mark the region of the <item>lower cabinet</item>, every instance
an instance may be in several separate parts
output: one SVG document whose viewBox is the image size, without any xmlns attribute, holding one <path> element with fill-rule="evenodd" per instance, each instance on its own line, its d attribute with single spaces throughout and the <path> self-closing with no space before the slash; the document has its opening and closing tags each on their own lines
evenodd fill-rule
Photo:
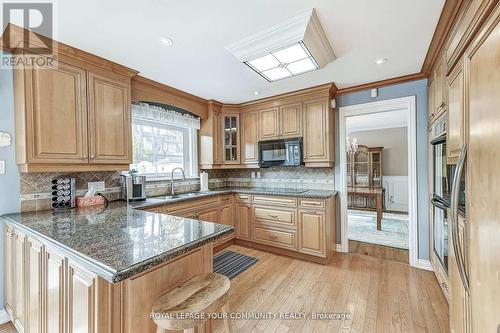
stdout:
<svg viewBox="0 0 500 333">
<path fill-rule="evenodd" d="M 44 282 L 45 296 L 43 303 L 45 307 L 46 319 L 46 332 L 62 333 L 64 329 L 64 313 L 65 263 L 65 258 L 62 256 L 57 254 L 49 248 L 45 248 L 44 258 L 45 270 L 45 276 L 46 278 Z"/>
<path fill-rule="evenodd" d="M 303 253 L 313 255 L 326 256 L 326 243 L 325 220 L 325 211 L 316 211 L 299 209 L 299 246 L 298 250 Z"/>
<path fill-rule="evenodd" d="M 85 270 L 70 262 L 68 265 L 68 303 L 67 307 L 68 315 L 68 321 L 69 333 L 86 332 L 93 333 L 96 326 L 96 294 L 96 276 Z"/>
<path fill-rule="evenodd" d="M 248 240 L 250 237 L 250 229 L 251 211 L 251 207 L 246 203 L 236 203 L 236 220 L 235 222 L 236 238 Z"/>
<path fill-rule="evenodd" d="M 11 288 L 13 289 L 14 300 L 13 301 L 13 321 L 16 328 L 19 333 L 23 333 L 25 330 L 25 316 L 26 312 L 25 303 L 25 279 L 24 281 L 25 273 L 25 240 L 26 236 L 21 232 L 15 229 L 12 234 L 13 256 L 13 275 Z"/>
<path fill-rule="evenodd" d="M 27 319 L 26 332 L 35 333 L 43 332 L 43 325 L 41 308 L 43 308 L 43 299 L 42 295 L 44 275 L 43 264 L 43 245 L 37 241 L 27 238 L 26 241 L 26 272 L 27 280 L 26 289 L 27 299 L 26 297 L 27 305 L 26 307 L 27 311 Z"/>
</svg>

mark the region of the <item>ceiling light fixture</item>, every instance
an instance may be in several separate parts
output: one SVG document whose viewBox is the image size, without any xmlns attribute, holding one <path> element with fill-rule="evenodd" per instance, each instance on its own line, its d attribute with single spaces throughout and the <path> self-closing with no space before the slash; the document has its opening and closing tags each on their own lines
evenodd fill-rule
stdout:
<svg viewBox="0 0 500 333">
<path fill-rule="evenodd" d="M 379 58 L 375 60 L 375 63 L 378 65 L 380 65 L 387 62 L 388 60 L 388 58 L 382 57 L 384 58 Z"/>
<path fill-rule="evenodd" d="M 168 46 L 172 46 L 173 44 L 173 40 L 171 38 L 167 37 L 163 37 L 162 39 L 161 37 L 161 41 L 164 45 Z"/>
<path fill-rule="evenodd" d="M 333 51 L 314 9 L 306 13 L 299 15 L 273 27 L 265 30 L 226 47 L 226 50 L 233 54 L 236 58 L 248 66 L 270 82 L 279 80 L 322 68 L 335 59 Z"/>
<path fill-rule="evenodd" d="M 254 91 L 254 95 L 258 95 L 261 93 L 258 91 Z"/>
</svg>

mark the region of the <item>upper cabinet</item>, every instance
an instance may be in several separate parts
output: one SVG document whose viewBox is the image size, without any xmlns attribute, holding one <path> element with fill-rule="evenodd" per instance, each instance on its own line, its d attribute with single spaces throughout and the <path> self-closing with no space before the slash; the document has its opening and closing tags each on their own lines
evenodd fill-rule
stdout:
<svg viewBox="0 0 500 333">
<path fill-rule="evenodd" d="M 245 165 L 251 165 L 258 166 L 258 142 L 259 128 L 258 124 L 259 112 L 248 112 L 241 114 L 240 118 L 241 128 L 241 163 Z"/>
<path fill-rule="evenodd" d="M 223 156 L 222 154 L 224 164 L 240 164 L 240 135 L 239 114 L 228 114 L 230 115 L 222 114 L 222 126 L 223 148 Z"/>
<path fill-rule="evenodd" d="M 294 103 L 292 104 L 268 109 L 260 110 L 259 115 L 259 124 L 260 134 L 259 136 L 260 140 L 268 140 L 289 138 L 302 136 L 302 122 L 301 115 L 302 103 Z"/>
<path fill-rule="evenodd" d="M 304 115 L 303 119 L 304 125 L 304 161 L 306 166 L 317 167 L 333 166 L 334 160 L 334 135 L 333 137 L 334 125 L 333 112 L 331 111 L 328 98 L 322 98 L 304 102 Z"/>
<path fill-rule="evenodd" d="M 57 61 L 45 55 L 38 55 L 25 50 L 23 42 L 23 34 L 32 33 L 10 24 L 5 31 L 4 37 L 8 35 L 13 57 L 26 60 L 35 57 L 48 60 L 42 65 L 29 66 L 33 63 L 40 64 L 42 61 L 17 61 L 19 65 L 14 68 L 14 95 L 16 130 L 16 146 L 17 162 L 21 172 L 48 172 L 128 170 L 131 159 L 131 79 L 137 72 L 125 67 L 55 41 Z"/>
<path fill-rule="evenodd" d="M 111 164 L 115 163 L 124 164 L 131 164 L 131 122 L 130 81 L 122 77 L 108 73 L 104 74 L 100 74 L 89 72 L 87 81 L 88 85 L 87 91 L 88 95 L 90 154 L 90 163 L 97 164 Z"/>
<path fill-rule="evenodd" d="M 465 141 L 464 136 L 464 128 L 465 124 L 464 119 L 464 105 L 465 101 L 464 88 L 464 74 L 463 67 L 460 63 L 450 75 L 448 79 L 449 106 L 447 114 L 447 139 L 446 143 L 447 151 L 447 163 L 452 164 L 456 163 L 460 154 L 461 148 Z"/>
<path fill-rule="evenodd" d="M 446 65 L 445 56 L 443 55 L 437 60 L 435 67 L 431 72 L 429 77 L 428 94 L 428 117 L 429 125 L 433 123 L 437 119 L 447 110 L 448 106 L 448 97 L 446 81 Z"/>
<path fill-rule="evenodd" d="M 334 163 L 334 116 L 330 104 L 332 96 L 331 85 L 327 84 L 321 86 L 237 105 L 223 104 L 212 100 L 208 102 L 208 117 L 201 120 L 200 139 L 200 169 L 229 168 L 258 168 L 259 155 L 258 146 L 259 141 L 282 139 L 299 137 L 303 138 L 303 160 L 306 167 L 331 167 Z"/>
</svg>

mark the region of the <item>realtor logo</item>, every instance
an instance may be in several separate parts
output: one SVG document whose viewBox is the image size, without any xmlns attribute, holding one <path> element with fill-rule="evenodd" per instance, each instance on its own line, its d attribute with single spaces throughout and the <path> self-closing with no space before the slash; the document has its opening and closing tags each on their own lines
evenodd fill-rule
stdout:
<svg viewBox="0 0 500 333">
<path fill-rule="evenodd" d="M 24 56 L 2 54 L 1 67 L 8 67 L 12 68 L 21 65 L 25 67 L 35 65 L 41 66 L 46 64 L 48 55 L 54 63 L 54 56 L 56 53 L 54 39 L 54 1 L 25 2 L 13 0 L 0 0 L 2 11 L 2 24 L 5 46 L 10 49 L 17 48 L 21 48 L 26 51 Z M 40 38 L 39 36 L 48 37 L 46 38 Z"/>
</svg>

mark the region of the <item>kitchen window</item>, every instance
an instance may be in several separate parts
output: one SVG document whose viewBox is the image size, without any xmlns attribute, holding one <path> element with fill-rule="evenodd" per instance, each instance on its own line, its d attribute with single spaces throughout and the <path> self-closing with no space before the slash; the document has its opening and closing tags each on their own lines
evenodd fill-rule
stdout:
<svg viewBox="0 0 500 333">
<path fill-rule="evenodd" d="M 197 134 L 199 127 L 199 118 L 175 110 L 145 103 L 132 105 L 132 123 L 133 163 L 130 168 L 137 170 L 139 174 L 147 175 L 154 179 L 169 176 L 172 170 L 177 167 L 183 168 L 187 177 L 198 177 L 197 144 Z"/>
</svg>

